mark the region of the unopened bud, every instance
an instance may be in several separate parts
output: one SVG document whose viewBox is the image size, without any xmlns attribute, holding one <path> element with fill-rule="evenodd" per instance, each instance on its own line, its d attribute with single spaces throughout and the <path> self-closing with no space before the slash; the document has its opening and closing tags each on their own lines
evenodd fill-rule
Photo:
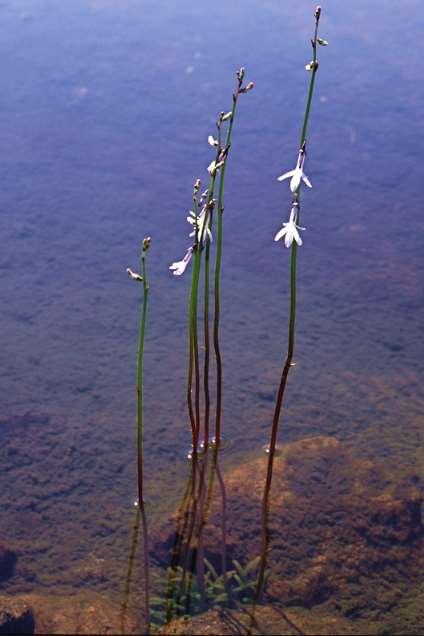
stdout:
<svg viewBox="0 0 424 636">
<path fill-rule="evenodd" d="M 241 67 L 237 73 L 237 77 L 240 83 L 243 79 L 245 74 L 245 70 L 244 67 Z"/>
<path fill-rule="evenodd" d="M 151 242 L 151 237 L 149 236 L 145 237 L 144 236 L 143 243 L 143 251 L 147 251 L 149 249 Z"/>
<path fill-rule="evenodd" d="M 327 40 L 321 38 L 317 38 L 317 40 L 318 44 L 322 46 L 326 46 L 328 45 L 328 41 L 325 41 Z"/>
<path fill-rule="evenodd" d="M 245 87 L 240 88 L 238 92 L 241 93 L 246 93 L 254 88 L 254 84 L 253 82 L 249 82 Z"/>
<path fill-rule="evenodd" d="M 315 14 L 314 14 L 317 21 L 320 19 L 321 11 L 321 6 L 317 6 L 315 10 Z"/>
<path fill-rule="evenodd" d="M 232 111 L 230 111 L 225 114 L 222 114 L 221 117 L 221 121 L 225 121 L 231 118 L 232 116 Z"/>
<path fill-rule="evenodd" d="M 219 146 L 218 145 L 218 141 L 211 135 L 209 135 L 208 138 L 208 143 L 213 147 Z"/>
<path fill-rule="evenodd" d="M 304 66 L 307 71 L 312 71 L 318 68 L 318 62 L 316 61 L 311 61 L 311 62 Z"/>
<path fill-rule="evenodd" d="M 194 193 L 197 193 L 199 191 L 201 184 L 201 183 L 200 179 L 196 179 L 196 180 L 194 184 Z"/>
</svg>

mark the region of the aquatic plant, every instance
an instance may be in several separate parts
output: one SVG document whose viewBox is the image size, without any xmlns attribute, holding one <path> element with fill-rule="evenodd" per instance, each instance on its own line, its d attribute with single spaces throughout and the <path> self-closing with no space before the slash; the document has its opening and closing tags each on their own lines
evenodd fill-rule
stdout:
<svg viewBox="0 0 424 636">
<path fill-rule="evenodd" d="M 144 482 L 143 477 L 144 473 L 143 448 L 144 410 L 144 396 L 143 373 L 144 351 L 147 317 L 149 286 L 146 261 L 151 242 L 151 237 L 145 237 L 142 242 L 141 253 L 141 275 L 127 267 L 127 272 L 132 281 L 142 283 L 143 291 L 140 315 L 137 355 L 136 392 L 136 437 L 137 459 L 137 475 L 138 497 L 134 503 L 137 509 L 130 554 L 123 602 L 121 612 L 121 629 L 123 634 L 124 628 L 136 553 L 141 521 L 144 570 L 145 616 L 148 634 L 150 623 L 150 605 L 149 598 L 150 594 L 148 548 L 148 538 L 147 519 L 144 507 Z"/>
<path fill-rule="evenodd" d="M 203 612 L 214 607 L 236 607 L 242 604 L 252 603 L 255 594 L 260 556 L 256 556 L 244 566 L 236 559 L 232 560 L 233 568 L 220 575 L 211 562 L 207 558 L 202 559 L 205 567 L 204 592 L 199 586 L 198 582 L 195 578 L 191 586 L 185 587 L 182 593 L 174 597 L 155 595 L 151 597 L 150 613 L 153 627 L 162 625 L 175 617 L 187 616 Z M 187 576 L 183 566 L 178 566 L 172 569 L 172 575 L 177 582 L 183 582 Z M 269 576 L 269 571 L 265 571 L 265 579 Z M 171 613 L 169 613 L 169 607 L 173 608 Z"/>
<path fill-rule="evenodd" d="M 315 83 L 316 74 L 319 67 L 317 52 L 319 46 L 325 46 L 329 43 L 318 36 L 318 28 L 322 10 L 318 5 L 314 11 L 315 27 L 311 41 L 313 58 L 304 68 L 310 73 L 310 80 L 300 137 L 299 149 L 295 168 L 278 177 L 279 182 L 290 178 L 290 190 L 292 194 L 291 210 L 289 220 L 277 233 L 274 240 L 278 241 L 284 238 L 285 247 L 291 250 L 290 267 L 290 307 L 287 352 L 282 369 L 274 410 L 268 453 L 267 473 L 262 504 L 263 547 L 257 583 L 256 600 L 260 599 L 264 590 L 266 561 L 269 548 L 269 536 L 268 527 L 269 505 L 273 466 L 282 405 L 290 369 L 295 365 L 293 361 L 295 338 L 297 275 L 297 249 L 303 244 L 298 231 L 305 229 L 299 226 L 300 214 L 300 193 L 302 182 L 311 189 L 312 185 L 304 170 L 308 126 Z"/>
<path fill-rule="evenodd" d="M 182 260 L 172 263 L 169 268 L 176 276 L 182 275 L 192 260 L 193 265 L 188 307 L 188 340 L 189 344 L 187 390 L 187 403 L 192 435 L 193 454 L 197 454 L 201 427 L 200 387 L 201 381 L 198 330 L 198 311 L 200 278 L 203 252 L 204 258 L 203 328 L 204 348 L 203 381 L 204 403 L 204 419 L 202 448 L 207 449 L 210 440 L 210 269 L 211 247 L 214 209 L 217 208 L 217 234 L 214 277 L 214 289 L 213 340 L 216 363 L 216 399 L 214 444 L 219 445 L 221 441 L 222 385 L 222 360 L 219 335 L 220 319 L 220 284 L 223 244 L 223 222 L 225 173 L 230 149 L 232 132 L 239 96 L 253 89 L 253 81 L 243 85 L 245 70 L 241 67 L 237 73 L 236 87 L 232 97 L 232 109 L 226 113 L 221 112 L 216 123 L 217 137 L 209 134 L 208 143 L 215 151 L 215 157 L 208 166 L 209 182 L 207 189 L 199 195 L 201 184 L 200 179 L 196 179 L 193 189 L 193 209 L 187 219 L 193 228 L 189 236 L 194 238 L 194 244 L 188 248 Z M 218 179 L 218 193 L 215 199 L 215 188 Z M 193 400 L 193 378 L 194 380 L 194 403 Z"/>
<path fill-rule="evenodd" d="M 136 273 L 127 267 L 127 273 L 132 280 L 142 283 L 143 287 L 143 295 L 141 309 L 139 332 L 137 356 L 136 397 L 136 433 L 137 455 L 137 471 L 138 493 L 138 506 L 143 507 L 143 423 L 144 412 L 143 367 L 144 349 L 147 318 L 147 312 L 149 288 L 147 273 L 146 257 L 150 246 L 151 241 L 151 237 L 145 237 L 142 242 L 141 257 L 141 270 L 142 274 Z"/>
</svg>

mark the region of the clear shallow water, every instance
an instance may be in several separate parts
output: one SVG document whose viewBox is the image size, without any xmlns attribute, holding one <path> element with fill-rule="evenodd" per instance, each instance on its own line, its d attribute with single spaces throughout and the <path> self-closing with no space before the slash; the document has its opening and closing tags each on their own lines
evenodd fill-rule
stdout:
<svg viewBox="0 0 424 636">
<path fill-rule="evenodd" d="M 137 266 L 139 243 L 144 234 L 151 234 L 151 308 L 146 356 L 147 466 L 155 509 L 169 508 L 182 487 L 176 478 L 185 474 L 184 457 L 189 441 L 184 399 L 186 337 L 185 314 L 188 278 L 176 280 L 166 271 L 169 263 L 183 256 L 187 243 L 185 218 L 194 177 L 204 178 L 211 155 L 206 141 L 218 112 L 229 108 L 235 70 L 243 63 L 257 87 L 241 101 L 227 176 L 223 332 L 225 384 L 224 427 L 235 446 L 229 464 L 267 442 L 274 394 L 286 337 L 288 253 L 271 239 L 289 210 L 289 189 L 275 180 L 295 159 L 307 80 L 303 66 L 308 60 L 312 4 L 304 1 L 281 4 L 275 2 L 211 3 L 80 1 L 53 3 L 36 1 L 2 2 L 3 30 L 0 47 L 4 67 L 0 113 L 2 181 L 0 200 L 2 323 L 0 352 L 2 439 L 8 470 L 1 473 L 1 537 L 19 548 L 17 576 L 7 585 L 12 591 L 47 585 L 81 585 L 75 571 L 90 553 L 113 563 L 103 580 L 93 582 L 104 590 L 122 587 L 122 552 L 128 545 L 134 487 L 133 455 L 134 370 L 139 298 L 124 269 Z M 422 471 L 422 381 L 423 256 L 421 108 L 424 90 L 418 78 L 422 56 L 420 4 L 412 2 L 387 2 L 323 3 L 322 35 L 332 44 L 322 51 L 310 129 L 307 171 L 315 187 L 303 197 L 302 223 L 307 227 L 299 265 L 300 282 L 296 369 L 290 380 L 280 438 L 287 441 L 311 435 L 334 435 L 360 453 L 387 463 L 393 481 L 413 470 Z M 34 423 L 27 430 L 16 422 L 29 411 Z M 99 531 L 101 517 L 109 520 Z"/>
</svg>

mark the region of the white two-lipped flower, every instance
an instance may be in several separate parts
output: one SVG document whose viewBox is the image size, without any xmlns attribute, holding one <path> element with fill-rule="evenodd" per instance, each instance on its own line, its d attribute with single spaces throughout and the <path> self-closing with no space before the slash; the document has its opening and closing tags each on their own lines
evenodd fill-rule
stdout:
<svg viewBox="0 0 424 636">
<path fill-rule="evenodd" d="M 209 227 L 209 218 L 208 207 L 206 204 L 202 209 L 200 215 L 196 217 L 193 211 L 189 211 L 192 216 L 187 216 L 187 220 L 193 227 L 193 231 L 189 235 L 189 237 L 195 237 L 197 232 L 197 240 L 204 243 L 206 233 L 212 242 L 212 236 L 211 231 Z"/>
<path fill-rule="evenodd" d="M 288 249 L 292 244 L 294 239 L 300 247 L 303 243 L 298 230 L 305 230 L 305 228 L 297 225 L 295 221 L 297 214 L 297 206 L 293 206 L 291 210 L 289 222 L 287 223 L 283 223 L 283 227 L 275 236 L 274 240 L 277 241 L 285 237 L 284 240 L 285 245 Z"/>
<path fill-rule="evenodd" d="M 312 185 L 308 178 L 303 171 L 303 169 L 305 158 L 305 152 L 303 148 L 299 149 L 299 153 L 295 169 L 281 175 L 277 180 L 282 181 L 291 177 L 290 185 L 290 189 L 293 193 L 297 191 L 299 187 L 302 179 L 307 186 L 311 188 Z"/>
<path fill-rule="evenodd" d="M 189 263 L 192 257 L 193 251 L 194 249 L 191 245 L 188 249 L 183 259 L 179 261 L 172 263 L 169 268 L 173 273 L 173 275 L 179 276 L 183 274 Z"/>
</svg>

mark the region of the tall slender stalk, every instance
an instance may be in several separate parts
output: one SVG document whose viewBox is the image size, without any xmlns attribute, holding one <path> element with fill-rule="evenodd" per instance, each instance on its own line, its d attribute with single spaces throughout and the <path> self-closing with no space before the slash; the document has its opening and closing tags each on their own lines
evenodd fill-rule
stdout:
<svg viewBox="0 0 424 636">
<path fill-rule="evenodd" d="M 144 483 L 143 476 L 144 462 L 143 453 L 144 413 L 144 396 L 143 373 L 144 351 L 147 318 L 149 287 L 146 258 L 151 242 L 151 237 L 145 237 L 142 242 L 141 259 L 141 274 L 136 273 L 129 269 L 126 270 L 131 279 L 143 283 L 143 297 L 141 309 L 137 357 L 136 398 L 136 430 L 137 464 L 138 505 L 134 527 L 132 544 L 128 568 L 125 592 L 125 598 L 122 608 L 122 630 L 124 627 L 125 617 L 129 599 L 134 561 L 137 549 L 140 520 L 142 524 L 144 577 L 145 589 L 145 611 L 146 629 L 145 634 L 149 634 L 150 618 L 149 602 L 150 594 L 150 581 L 148 557 L 148 535 L 147 520 L 144 507 Z"/>
<path fill-rule="evenodd" d="M 210 177 L 209 188 L 199 197 L 202 208 L 199 214 L 198 192 L 201 184 L 198 178 L 194 184 L 192 218 L 186 218 L 196 228 L 189 236 L 195 236 L 194 246 L 190 246 L 182 260 L 172 263 L 169 268 L 177 277 L 184 273 L 193 256 L 193 265 L 188 307 L 188 350 L 189 356 L 186 397 L 192 434 L 193 455 L 197 453 L 201 426 L 199 341 L 198 334 L 198 314 L 199 288 L 203 249 L 205 256 L 204 287 L 204 313 L 203 318 L 204 352 L 203 379 L 204 401 L 204 446 L 206 450 L 209 443 L 210 413 L 210 386 L 209 381 L 210 363 L 210 277 L 211 231 L 213 220 L 213 211 L 215 206 L 214 191 L 218 172 L 220 172 L 220 178 L 218 200 L 218 237 L 217 256 L 215 264 L 214 285 L 215 306 L 214 313 L 214 346 L 217 370 L 217 420 L 218 424 L 215 428 L 215 438 L 220 439 L 222 400 L 222 367 L 219 343 L 219 289 L 222 252 L 222 225 L 224 178 L 238 96 L 251 90 L 254 86 L 252 81 L 243 88 L 244 68 L 237 72 L 237 88 L 233 96 L 233 106 L 231 111 L 226 114 L 222 112 L 217 123 L 218 133 L 218 141 L 210 135 L 208 141 L 216 150 L 215 160 L 207 167 Z M 221 145 L 221 129 L 223 122 L 228 122 L 225 146 Z M 193 380 L 194 382 L 194 403 L 193 400 Z"/>
<path fill-rule="evenodd" d="M 293 359 L 295 339 L 296 310 L 297 254 L 297 245 L 294 240 L 291 245 L 290 290 L 290 310 L 288 334 L 288 344 L 286 357 L 283 365 L 274 411 L 269 448 L 269 453 L 265 486 L 262 507 L 262 552 L 257 585 L 256 600 L 260 600 L 263 593 L 264 577 L 270 538 L 268 525 L 269 519 L 269 503 L 273 469 L 280 415 L 289 373 L 293 363 Z M 318 69 L 317 54 L 317 44 L 326 42 L 318 39 L 318 27 L 322 8 L 318 6 L 315 11 L 315 27 L 314 36 L 312 40 L 313 58 L 307 68 L 311 73 L 310 81 L 300 138 L 300 150 L 305 152 L 307 130 L 309 119 L 315 83 L 315 77 Z M 294 194 L 294 204 L 297 211 L 295 222 L 299 222 L 300 196 L 300 183 Z"/>
<path fill-rule="evenodd" d="M 200 379 L 199 358 L 197 328 L 198 291 L 201 261 L 201 252 L 198 233 L 198 205 L 197 196 L 200 185 L 200 181 L 196 180 L 193 190 L 194 225 L 195 229 L 194 259 L 189 297 L 189 305 L 188 310 L 189 322 L 189 357 L 187 391 L 187 401 L 192 433 L 192 443 L 193 453 L 197 453 L 200 425 Z M 193 408 L 192 385 L 193 387 L 193 372 L 195 379 L 195 403 Z"/>
<path fill-rule="evenodd" d="M 137 360 L 136 395 L 136 435 L 137 457 L 138 503 L 141 508 L 143 504 L 143 451 L 144 405 L 143 382 L 143 366 L 145 335 L 146 331 L 149 285 L 147 275 L 146 257 L 151 241 L 150 237 L 145 237 L 142 244 L 141 259 L 141 275 L 128 268 L 127 272 L 131 279 L 143 283 L 143 297 L 141 309 L 138 343 Z"/>
<path fill-rule="evenodd" d="M 229 121 L 224 149 L 225 155 L 225 160 L 221 170 L 218 190 L 217 213 L 217 241 L 214 278 L 214 317 L 213 338 L 216 363 L 216 389 L 215 434 L 215 442 L 218 446 L 221 441 L 222 393 L 222 360 L 219 337 L 220 317 L 220 281 L 222 262 L 223 240 L 223 216 L 224 206 L 223 201 L 225 177 L 228 154 L 231 146 L 231 138 L 233 126 L 239 95 L 253 89 L 253 82 L 250 82 L 244 89 L 242 87 L 245 71 L 242 67 L 237 73 L 237 85 L 232 100 L 232 109 L 230 113 Z"/>
</svg>

